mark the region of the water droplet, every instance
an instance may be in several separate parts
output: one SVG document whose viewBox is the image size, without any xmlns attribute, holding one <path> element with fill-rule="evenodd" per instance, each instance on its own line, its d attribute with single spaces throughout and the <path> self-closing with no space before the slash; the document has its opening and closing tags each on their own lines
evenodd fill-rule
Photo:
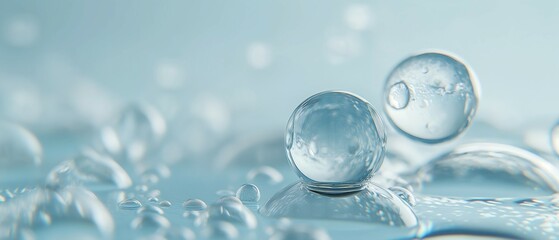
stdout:
<svg viewBox="0 0 559 240">
<path fill-rule="evenodd" d="M 250 182 L 259 183 L 263 183 L 273 185 L 280 183 L 283 181 L 283 176 L 279 171 L 274 168 L 267 166 L 261 166 L 263 167 L 258 167 L 251 170 L 247 173 L 247 175 L 246 179 Z"/>
<path fill-rule="evenodd" d="M 347 25 L 351 28 L 355 30 L 361 31 L 367 29 L 371 24 L 372 20 L 371 11 L 367 5 L 359 4 L 352 4 L 346 8 L 345 13 L 345 20 Z"/>
<path fill-rule="evenodd" d="M 225 189 L 221 189 L 223 190 L 219 190 L 215 193 L 219 196 L 235 196 L 235 192 L 231 191 L 233 190 Z"/>
<path fill-rule="evenodd" d="M 473 143 L 460 146 L 420 167 L 415 174 L 415 180 L 418 184 L 422 193 L 438 195 L 465 197 L 527 197 L 553 194 L 559 192 L 559 170 L 541 157 L 523 149 L 508 145 L 493 143 Z"/>
<path fill-rule="evenodd" d="M 18 125 L 0 121 L 0 182 L 4 182 L 8 181 L 12 182 L 16 181 L 25 184 L 36 181 L 30 177 L 33 176 L 40 175 L 34 171 L 39 171 L 38 167 L 42 162 L 42 148 L 40 143 L 32 133 L 26 129 Z"/>
<path fill-rule="evenodd" d="M 239 232 L 236 227 L 232 224 L 228 222 L 217 222 L 206 226 L 202 232 L 202 236 L 206 239 L 234 239 L 238 238 L 239 234 Z"/>
<path fill-rule="evenodd" d="M 139 214 L 146 213 L 154 213 L 162 215 L 164 214 L 164 211 L 159 207 L 151 205 L 145 205 L 138 209 L 137 213 Z"/>
<path fill-rule="evenodd" d="M 131 105 L 123 110 L 117 122 L 111 126 L 109 131 L 106 131 L 114 134 L 116 138 L 116 141 L 107 141 L 103 142 L 107 150 L 118 156 L 122 156 L 129 160 L 136 161 L 142 159 L 148 151 L 150 147 L 157 145 L 166 131 L 166 124 L 160 113 L 154 108 L 148 105 Z M 104 138 L 103 136 L 102 140 L 115 138 Z"/>
<path fill-rule="evenodd" d="M 287 148 L 289 158 L 295 171 L 308 187 L 315 191 L 333 194 L 350 192 L 359 190 L 364 186 L 363 182 L 373 173 L 377 171 L 382 163 L 386 141 L 385 130 L 380 117 L 369 103 L 354 95 L 344 92 L 322 92 L 307 99 L 295 109 L 288 123 L 286 134 L 293 134 L 296 140 L 303 143 Z M 353 154 L 349 150 L 354 143 L 360 146 Z M 352 119 L 352 123 L 348 123 L 348 117 Z"/>
<path fill-rule="evenodd" d="M 164 233 L 162 237 L 165 239 L 172 240 L 192 240 L 196 239 L 196 235 L 192 229 L 184 227 L 179 227 L 181 228 L 171 228 L 169 229 Z"/>
<path fill-rule="evenodd" d="M 392 187 L 388 189 L 390 190 L 403 200 L 407 202 L 410 206 L 415 206 L 416 202 L 416 200 L 413 194 L 408 190 L 402 187 L 396 187 Z"/>
<path fill-rule="evenodd" d="M 167 208 L 172 206 L 171 202 L 166 200 L 162 201 L 159 203 L 160 208 L 161 207 Z"/>
<path fill-rule="evenodd" d="M 203 201 L 199 199 L 187 199 L 183 204 L 184 209 L 190 211 L 202 211 L 206 209 L 207 208 L 207 204 Z"/>
<path fill-rule="evenodd" d="M 154 232 L 159 231 L 163 229 L 168 229 L 171 225 L 168 219 L 163 216 L 159 214 L 153 213 L 144 213 L 137 216 L 137 217 L 133 219 L 130 225 L 133 229 L 140 230 L 143 232 Z"/>
<path fill-rule="evenodd" d="M 54 167 L 49 173 L 46 181 L 48 186 L 57 188 L 72 185 L 83 185 L 92 190 L 106 190 L 123 189 L 132 185 L 132 182 L 129 176 L 121 166 L 111 158 L 100 154 L 90 149 L 86 149 L 82 153 L 67 161 L 65 161 Z"/>
<path fill-rule="evenodd" d="M 410 99 L 410 92 L 405 82 L 401 81 L 400 81 L 391 86 L 389 90 L 388 97 L 388 102 L 391 107 L 395 109 L 401 109 L 405 108 L 408 104 Z"/>
<path fill-rule="evenodd" d="M 212 204 L 208 207 L 207 212 L 203 215 L 201 215 L 199 221 L 206 223 L 208 225 L 218 222 L 229 222 L 243 227 L 247 229 L 254 229 L 257 225 L 257 221 L 256 217 L 251 210 L 244 205 L 235 197 L 226 197 L 221 199 L 216 203 Z"/>
<path fill-rule="evenodd" d="M 388 226 L 391 220 L 394 226 L 399 227 L 412 227 L 417 225 L 418 221 L 417 217 L 409 205 L 393 193 L 381 187 L 371 184 L 361 191 L 352 194 L 340 195 L 334 197 L 327 195 L 319 194 L 309 190 L 301 183 L 297 183 L 287 187 L 274 195 L 259 211 L 263 216 L 277 218 L 290 218 L 311 219 L 330 220 L 353 221 L 358 221 Z"/>
<path fill-rule="evenodd" d="M 244 184 L 237 190 L 236 195 L 239 200 L 244 203 L 255 203 L 259 201 L 260 199 L 260 192 L 257 186 L 253 184 Z"/>
<path fill-rule="evenodd" d="M 155 197 L 149 197 L 148 200 L 148 202 L 153 203 L 158 203 L 159 202 L 159 198 Z"/>
<path fill-rule="evenodd" d="M 425 53 L 407 58 L 397 65 L 387 79 L 385 87 L 385 111 L 392 125 L 407 136 L 428 143 L 439 143 L 453 138 L 461 134 L 471 123 L 476 112 L 480 94 L 478 81 L 470 68 L 462 61 L 455 57 L 448 54 L 436 53 Z M 404 87 L 397 84 L 401 84 L 403 78 L 408 89 L 413 89 L 412 101 L 408 101 L 407 105 L 401 104 L 392 97 L 395 86 L 401 86 L 396 89 L 404 89 Z M 429 74 L 424 74 L 426 67 Z M 404 103 L 405 97 L 401 97 Z M 428 122 L 430 127 L 426 128 Z M 398 94 L 394 96 L 402 96 Z"/>
<path fill-rule="evenodd" d="M 141 202 L 135 199 L 128 199 L 119 203 L 119 208 L 125 210 L 134 210 L 139 208 L 142 206 Z"/>
<path fill-rule="evenodd" d="M 314 228 L 309 226 L 299 225 L 294 225 L 284 229 L 279 229 L 272 234 L 269 240 L 327 240 L 331 239 L 327 232 L 323 229 Z"/>
</svg>

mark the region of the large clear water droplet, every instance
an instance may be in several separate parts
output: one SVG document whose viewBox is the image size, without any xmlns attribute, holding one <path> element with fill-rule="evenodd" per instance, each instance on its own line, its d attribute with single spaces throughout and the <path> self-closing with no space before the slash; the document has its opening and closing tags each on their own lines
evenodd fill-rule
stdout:
<svg viewBox="0 0 559 240">
<path fill-rule="evenodd" d="M 287 187 L 273 196 L 260 210 L 261 214 L 267 217 L 331 220 L 354 221 L 373 223 L 386 226 L 407 227 L 417 226 L 418 220 L 415 214 L 408 204 L 407 204 L 392 192 L 378 186 L 371 184 L 361 191 L 352 194 L 342 195 L 335 197 L 320 194 L 310 191 L 300 183 L 297 183 Z"/>
<path fill-rule="evenodd" d="M 427 163 L 416 172 L 414 177 L 420 192 L 428 194 L 449 196 L 470 197 L 526 197 L 555 194 L 559 192 L 559 170 L 547 161 L 539 156 L 520 148 L 508 145 L 492 143 L 474 143 L 460 146 L 448 153 Z"/>
<path fill-rule="evenodd" d="M 287 125 L 286 139 L 293 139 L 297 144 L 286 144 L 289 159 L 295 171 L 307 186 L 315 191 L 333 194 L 350 192 L 360 190 L 364 185 L 364 181 L 370 177 L 372 173 L 376 172 L 382 164 L 386 140 L 385 135 L 385 130 L 380 117 L 371 105 L 360 97 L 344 92 L 323 92 L 308 98 L 295 109 Z"/>
<path fill-rule="evenodd" d="M 401 81 L 396 83 L 389 88 L 388 97 L 388 101 L 389 105 L 395 109 L 400 109 L 405 108 L 408 104 L 410 97 L 410 92 L 405 82 Z"/>
<path fill-rule="evenodd" d="M 160 113 L 154 108 L 148 105 L 130 105 L 122 111 L 119 118 L 116 123 L 102 131 L 102 141 L 106 149 L 118 156 L 121 156 L 129 160 L 134 161 L 142 159 L 153 146 L 158 144 L 166 131 L 166 122 Z"/>
<path fill-rule="evenodd" d="M 403 133 L 412 138 L 429 143 L 438 143 L 454 138 L 463 132 L 470 124 L 476 112 L 480 94 L 479 84 L 473 72 L 465 63 L 454 56 L 447 54 L 430 52 L 412 56 L 404 60 L 395 67 L 387 79 L 384 90 L 385 98 L 385 111 L 391 123 Z M 405 89 L 408 89 L 410 97 L 406 102 Z"/>
<path fill-rule="evenodd" d="M 52 169 L 47 178 L 47 186 L 58 188 L 70 185 L 83 185 L 92 190 L 107 190 L 122 189 L 130 187 L 132 185 L 132 181 L 126 171 L 115 161 L 111 158 L 98 153 L 90 149 L 87 149 L 70 160 L 61 163 Z"/>
</svg>

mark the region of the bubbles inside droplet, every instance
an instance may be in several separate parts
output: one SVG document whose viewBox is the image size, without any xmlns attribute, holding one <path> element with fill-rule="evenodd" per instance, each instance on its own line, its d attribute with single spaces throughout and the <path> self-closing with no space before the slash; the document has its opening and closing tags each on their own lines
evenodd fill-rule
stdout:
<svg viewBox="0 0 559 240">
<path fill-rule="evenodd" d="M 407 189 L 402 187 L 394 186 L 396 187 L 390 187 L 389 190 L 390 190 L 403 200 L 409 204 L 410 206 L 414 206 L 416 204 L 416 200 L 414 195 Z"/>
<path fill-rule="evenodd" d="M 361 189 L 365 180 L 369 178 L 371 174 L 377 171 L 382 163 L 386 141 L 384 129 L 381 119 L 371 105 L 364 100 L 354 95 L 343 92 L 323 92 L 310 97 L 298 106 L 293 113 L 288 123 L 286 135 L 291 135 L 285 139 L 294 139 L 296 145 L 286 143 L 289 158 L 295 171 L 308 187 L 316 191 L 334 194 L 355 191 Z"/>
<path fill-rule="evenodd" d="M 456 57 L 447 54 L 437 53 L 425 53 L 407 58 L 395 67 L 387 79 L 384 92 L 385 96 L 385 111 L 391 123 L 399 130 L 408 136 L 418 140 L 430 143 L 442 142 L 460 135 L 470 124 L 476 112 L 480 94 L 479 85 L 475 76 L 470 68 Z M 405 80 L 405 84 L 401 80 Z"/>
<path fill-rule="evenodd" d="M 406 107 L 407 106 L 410 99 L 410 92 L 405 82 L 401 81 L 396 83 L 389 88 L 388 99 L 388 101 L 389 105 L 395 109 L 402 109 Z"/>
</svg>

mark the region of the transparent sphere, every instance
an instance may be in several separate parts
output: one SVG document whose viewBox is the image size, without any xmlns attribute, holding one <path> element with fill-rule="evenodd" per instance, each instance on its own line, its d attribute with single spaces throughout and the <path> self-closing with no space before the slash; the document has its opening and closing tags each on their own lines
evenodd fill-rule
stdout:
<svg viewBox="0 0 559 240">
<path fill-rule="evenodd" d="M 447 54 L 430 52 L 409 57 L 396 66 L 388 77 L 384 88 L 384 107 L 389 120 L 400 131 L 412 138 L 429 143 L 439 143 L 454 138 L 464 131 L 470 124 L 476 112 L 480 95 L 480 91 L 476 76 L 468 66 L 456 57 Z"/>
<path fill-rule="evenodd" d="M 344 92 L 322 92 L 307 99 L 296 108 L 288 122 L 286 134 L 286 148 L 288 157 L 295 171 L 303 181 L 308 188 L 314 191 L 331 194 L 337 194 L 351 192 L 359 190 L 363 187 L 364 181 L 371 177 L 373 173 L 377 171 L 382 164 L 386 141 L 385 130 L 380 117 L 370 104 L 361 98 L 352 94 Z"/>
</svg>

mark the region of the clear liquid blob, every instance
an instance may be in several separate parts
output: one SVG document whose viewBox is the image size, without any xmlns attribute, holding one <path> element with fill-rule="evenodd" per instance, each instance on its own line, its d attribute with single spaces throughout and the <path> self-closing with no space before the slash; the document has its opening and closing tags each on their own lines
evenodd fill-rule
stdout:
<svg viewBox="0 0 559 240">
<path fill-rule="evenodd" d="M 82 185 L 94 191 L 101 190 L 111 190 L 129 188 L 132 184 L 132 180 L 124 169 L 115 161 L 111 158 L 96 152 L 90 149 L 85 149 L 82 153 L 67 161 L 65 161 L 54 167 L 47 176 L 47 186 L 55 188 L 59 188 L 71 185 Z"/>
<path fill-rule="evenodd" d="M 220 222 L 227 222 L 243 228 L 244 229 L 255 229 L 258 224 L 257 219 L 253 212 L 242 203 L 238 198 L 234 197 L 223 197 L 216 202 L 208 207 L 206 211 L 202 212 L 196 220 L 197 224 L 201 226 L 211 226 L 216 224 Z"/>
<path fill-rule="evenodd" d="M 308 98 L 295 109 L 288 122 L 286 134 L 286 148 L 290 162 L 295 171 L 309 189 L 319 192 L 330 194 L 337 194 L 358 191 L 364 187 L 364 182 L 372 176 L 382 165 L 386 141 L 385 130 L 380 117 L 371 105 L 361 98 L 350 93 L 329 91 L 316 94 Z"/>
<path fill-rule="evenodd" d="M 159 143 L 166 132 L 166 123 L 162 115 L 154 108 L 149 105 L 130 105 L 123 109 L 117 121 L 109 127 L 102 129 L 101 134 L 101 141 L 105 149 L 114 155 L 132 161 L 137 161 L 142 159 L 148 152 L 152 148 Z"/>
<path fill-rule="evenodd" d="M 450 152 L 432 160 L 419 168 L 411 180 L 417 184 L 416 192 L 427 194 L 463 197 L 529 197 L 553 194 L 559 192 L 559 170 L 544 159 L 523 149 L 508 145 L 493 143 L 473 143 L 460 146 Z"/>
<path fill-rule="evenodd" d="M 244 184 L 237 190 L 236 194 L 237 198 L 242 201 L 240 202 L 251 204 L 257 203 L 260 199 L 260 191 L 256 185 L 252 184 Z"/>
<path fill-rule="evenodd" d="M 42 147 L 35 135 L 26 129 L 19 125 L 0 121 L 0 184 L 8 186 L 25 184 L 34 183 L 36 179 L 29 179 L 33 176 L 39 175 L 39 166 L 42 162 Z"/>
<path fill-rule="evenodd" d="M 407 58 L 396 66 L 386 80 L 384 92 L 384 108 L 387 116 L 393 126 L 409 137 L 427 143 L 437 143 L 446 141 L 454 138 L 461 134 L 470 124 L 475 115 L 480 97 L 480 89 L 478 81 L 471 69 L 464 62 L 449 54 L 443 53 L 428 52 Z"/>
<path fill-rule="evenodd" d="M 85 189 L 77 187 L 70 187 L 58 190 L 39 188 L 27 192 L 7 203 L 0 205 L 0 229 L 12 229 L 12 237 L 19 238 L 21 234 L 29 234 L 43 237 L 47 235 L 59 236 L 52 239 L 57 239 L 64 238 L 65 233 L 69 234 L 73 231 L 66 232 L 59 230 L 66 229 L 71 230 L 76 229 L 80 229 L 85 236 L 93 236 L 98 239 L 111 239 L 114 232 L 114 222 L 110 213 L 100 200 L 91 192 Z"/>
<path fill-rule="evenodd" d="M 378 225 L 400 227 L 415 227 L 418 223 L 418 219 L 410 206 L 393 193 L 378 186 L 371 184 L 361 191 L 355 193 L 333 197 L 327 196 L 310 191 L 300 183 L 297 183 L 287 187 L 276 194 L 259 210 L 263 216 L 277 218 L 315 219 L 326 220 L 332 220 L 355 221 L 373 223 Z"/>
</svg>

